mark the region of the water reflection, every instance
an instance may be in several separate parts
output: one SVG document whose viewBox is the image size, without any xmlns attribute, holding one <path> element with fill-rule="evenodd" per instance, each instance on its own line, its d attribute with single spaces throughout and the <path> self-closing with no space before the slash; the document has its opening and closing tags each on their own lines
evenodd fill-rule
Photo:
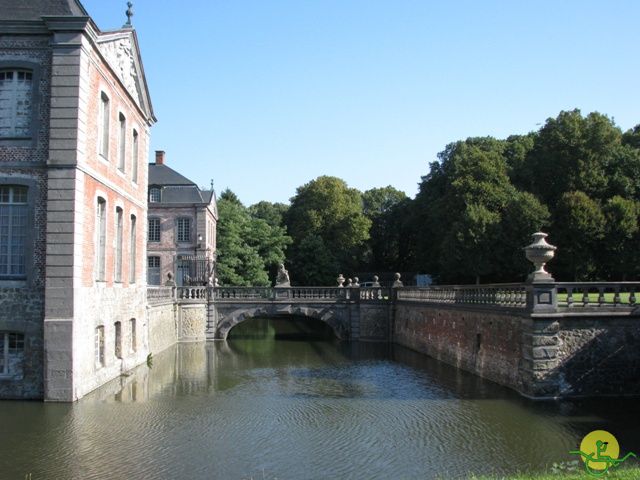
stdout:
<svg viewBox="0 0 640 480">
<path fill-rule="evenodd" d="M 534 403 L 496 385 L 403 348 L 382 344 L 344 343 L 325 341 L 281 341 L 271 337 L 261 340 L 247 338 L 212 344 L 180 344 L 155 356 L 152 370 L 144 366 L 100 389 L 74 405 L 6 402 L 1 410 L 0 469 L 9 478 L 22 478 L 29 472 L 36 478 L 263 478 L 335 478 L 466 478 L 469 472 L 484 474 L 542 469 L 553 461 L 572 460 L 568 453 L 585 433 L 598 427 L 613 431 L 627 449 L 640 450 L 640 422 L 632 401 L 616 399 L 593 402 Z"/>
</svg>

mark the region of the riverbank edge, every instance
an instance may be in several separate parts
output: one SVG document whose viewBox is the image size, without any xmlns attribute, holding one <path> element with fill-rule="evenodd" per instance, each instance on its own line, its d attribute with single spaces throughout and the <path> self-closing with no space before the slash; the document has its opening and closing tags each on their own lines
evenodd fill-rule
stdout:
<svg viewBox="0 0 640 480">
<path fill-rule="evenodd" d="M 517 474 L 513 476 L 471 476 L 468 480 L 586 480 L 591 478 L 595 478 L 584 471 L 577 473 L 553 473 L 531 474 Z M 606 476 L 600 477 L 608 480 L 636 480 L 640 479 L 640 467 L 635 468 L 622 468 L 618 470 L 610 470 Z"/>
</svg>

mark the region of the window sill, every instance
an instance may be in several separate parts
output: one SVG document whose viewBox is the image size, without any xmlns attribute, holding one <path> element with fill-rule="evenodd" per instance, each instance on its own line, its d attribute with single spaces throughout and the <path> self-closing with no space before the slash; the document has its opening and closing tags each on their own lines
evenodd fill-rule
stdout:
<svg viewBox="0 0 640 480">
<path fill-rule="evenodd" d="M 98 153 L 98 158 L 102 160 L 102 161 L 106 163 L 110 163 L 108 157 L 105 157 L 102 153 Z"/>
<path fill-rule="evenodd" d="M 0 137 L 0 145 L 6 147 L 33 147 L 34 139 L 30 136 L 28 137 Z"/>
<path fill-rule="evenodd" d="M 25 378 L 24 377 L 23 375 L 17 375 L 9 373 L 10 374 L 0 374 L 0 381 L 21 381 Z"/>
<path fill-rule="evenodd" d="M 22 278 L 0 278 L 0 288 L 24 288 L 28 287 L 28 283 L 26 279 Z"/>
</svg>

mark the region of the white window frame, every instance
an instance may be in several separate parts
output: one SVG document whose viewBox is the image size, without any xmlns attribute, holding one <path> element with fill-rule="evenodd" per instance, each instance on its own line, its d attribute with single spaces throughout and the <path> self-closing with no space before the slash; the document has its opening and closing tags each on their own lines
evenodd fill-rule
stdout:
<svg viewBox="0 0 640 480">
<path fill-rule="evenodd" d="M 106 160 L 109 158 L 109 137 L 110 115 L 110 106 L 111 104 L 109 96 L 103 91 L 101 91 L 99 101 L 98 130 L 98 154 Z"/>
<path fill-rule="evenodd" d="M 3 201 L 3 195 L 0 196 L 0 279 L 25 279 L 27 275 L 27 243 L 29 220 L 29 209 L 28 205 L 29 187 L 22 185 L 13 185 L 1 184 L 0 193 L 7 192 L 7 202 Z M 15 225 L 18 219 L 22 225 Z M 24 197 L 17 200 L 16 197 Z M 2 271 L 6 266 L 6 272 Z M 22 234 L 19 233 L 22 228 Z"/>
<path fill-rule="evenodd" d="M 147 241 L 151 243 L 157 243 L 161 242 L 162 233 L 161 230 L 161 219 L 158 217 L 148 217 L 148 234 Z M 154 227 L 152 230 L 151 223 L 157 223 L 157 229 Z M 154 234 L 154 237 L 152 239 L 152 231 Z M 155 235 L 157 231 L 157 238 Z"/>
<path fill-rule="evenodd" d="M 118 119 L 118 170 L 124 173 L 126 170 L 126 149 L 127 127 L 127 123 L 126 116 L 121 112 L 119 112 Z"/>
<path fill-rule="evenodd" d="M 10 355 L 20 353 L 12 350 L 20 350 L 24 356 L 25 338 L 24 334 L 17 332 L 0 332 L 0 345 L 1 349 L 0 354 L 0 377 L 12 377 L 23 372 L 22 371 L 14 372 L 9 369 L 10 363 Z M 15 341 L 20 343 L 21 347 L 11 347 L 10 342 L 10 336 L 15 335 Z"/>
<path fill-rule="evenodd" d="M 103 325 L 100 325 L 95 328 L 94 340 L 95 356 L 95 364 L 97 368 L 105 367 L 105 331 Z"/>
<path fill-rule="evenodd" d="M 138 180 L 138 165 L 139 157 L 138 159 L 139 153 L 139 135 L 138 131 L 134 128 L 132 132 L 132 181 L 137 184 Z"/>
<path fill-rule="evenodd" d="M 162 194 L 161 188 L 157 187 L 150 187 L 149 190 L 149 203 L 157 203 L 161 202 Z"/>
<path fill-rule="evenodd" d="M 193 238 L 192 225 L 192 219 L 189 217 L 180 217 L 176 219 L 176 243 L 191 243 Z M 185 223 L 186 225 L 186 237 L 185 234 Z"/>
<path fill-rule="evenodd" d="M 0 81 L 5 84 L 0 90 L 0 107 L 4 104 L 6 108 L 0 109 L 0 139 L 23 139 L 32 137 L 33 121 L 34 83 L 36 77 L 33 70 L 28 68 L 12 67 L 0 68 L 0 77 L 10 75 L 12 79 L 0 78 Z M 5 126 L 1 125 L 5 122 Z M 22 117 L 24 120 L 20 121 Z"/>
<path fill-rule="evenodd" d="M 131 214 L 130 219 L 130 248 L 129 271 L 129 283 L 135 283 L 136 281 L 137 243 L 137 218 L 135 214 Z"/>
<path fill-rule="evenodd" d="M 101 197 L 97 197 L 96 206 L 96 225 L 95 229 L 96 239 L 95 277 L 96 281 L 102 282 L 106 280 L 106 247 L 107 203 L 105 198 Z"/>
<path fill-rule="evenodd" d="M 115 252 L 114 259 L 115 263 L 114 274 L 114 282 L 121 282 L 122 280 L 123 247 L 124 214 L 122 208 L 118 206 L 116 209 L 116 220 L 115 227 L 116 232 L 115 239 Z"/>
</svg>

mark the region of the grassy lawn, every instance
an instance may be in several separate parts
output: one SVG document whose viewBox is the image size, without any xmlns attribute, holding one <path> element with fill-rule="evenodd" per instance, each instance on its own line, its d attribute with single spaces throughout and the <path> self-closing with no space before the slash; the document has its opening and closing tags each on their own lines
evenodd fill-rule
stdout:
<svg viewBox="0 0 640 480">
<path fill-rule="evenodd" d="M 578 291 L 574 291 L 572 295 L 573 303 L 576 304 L 582 304 L 583 293 Z M 629 304 L 629 299 L 630 295 L 627 291 L 620 294 L 620 303 L 625 304 Z M 614 303 L 614 293 L 604 293 L 604 299 L 605 303 Z M 588 294 L 589 302 L 597 304 L 599 294 L 594 292 Z M 567 299 L 567 293 L 558 293 L 558 301 L 562 303 L 566 303 Z M 636 294 L 636 302 L 640 302 L 640 295 Z"/>
<path fill-rule="evenodd" d="M 579 469 L 578 472 L 566 472 L 535 474 L 525 474 L 506 477 L 489 477 L 483 476 L 479 477 L 475 476 L 469 477 L 469 480 L 584 480 L 596 478 L 600 478 L 606 480 L 636 480 L 640 479 L 640 468 L 621 468 L 617 469 L 613 469 L 601 477 L 594 477 L 588 474 L 583 469 Z"/>
</svg>

